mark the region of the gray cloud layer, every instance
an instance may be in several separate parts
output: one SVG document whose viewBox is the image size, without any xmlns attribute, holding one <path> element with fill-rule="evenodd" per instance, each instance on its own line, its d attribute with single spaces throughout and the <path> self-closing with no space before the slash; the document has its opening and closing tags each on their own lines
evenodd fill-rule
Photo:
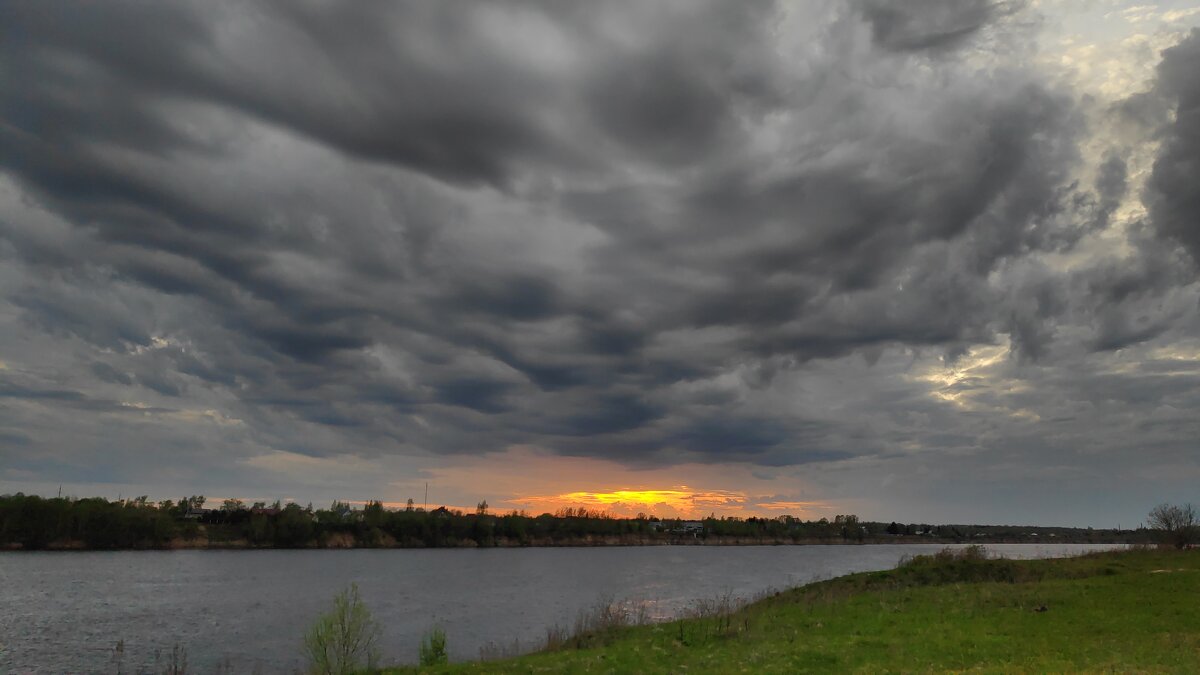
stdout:
<svg viewBox="0 0 1200 675">
<path fill-rule="evenodd" d="M 1100 444 L 1118 466 L 1136 444 L 1172 462 L 1194 436 L 1195 373 L 1179 375 L 1166 355 L 1114 371 L 1115 350 L 1172 346 L 1195 336 L 1195 267 L 1177 243 L 1199 258 L 1197 35 L 1165 54 L 1156 96 L 1174 109 L 1148 187 L 1149 221 L 1115 233 L 1128 251 L 1101 255 L 1079 242 L 1110 229 L 1130 180 L 1118 147 L 1086 182 L 1081 145 L 1090 128 L 1076 96 L 995 45 L 1025 8 L 1016 3 L 862 3 L 829 7 L 736 3 L 142 3 L 0 5 L 0 164 L 7 179 L 0 222 L 7 336 L 0 415 L 9 465 L 39 478 L 128 473 L 141 463 L 203 473 L 228 460 L 278 449 L 310 455 L 479 453 L 521 443 L 640 465 L 740 461 L 777 467 L 933 452 L 979 454 L 1029 467 L 1071 465 L 1070 455 Z M 1008 340 L 1012 351 L 1003 376 L 1024 385 L 967 412 L 937 399 L 895 363 L 941 353 L 951 365 L 974 347 Z M 791 398 L 806 385 L 840 391 L 840 409 Z M 845 373 L 859 373 L 861 387 L 843 391 Z M 1012 415 L 1037 410 L 1038 426 Z"/>
</svg>

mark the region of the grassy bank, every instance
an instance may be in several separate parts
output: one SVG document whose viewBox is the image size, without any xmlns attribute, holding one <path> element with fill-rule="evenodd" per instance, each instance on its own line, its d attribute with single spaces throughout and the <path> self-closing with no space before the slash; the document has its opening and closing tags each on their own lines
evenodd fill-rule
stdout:
<svg viewBox="0 0 1200 675">
<path fill-rule="evenodd" d="M 611 628 L 587 633 L 554 649 L 508 660 L 448 665 L 419 672 L 555 673 L 562 672 L 630 673 L 905 672 L 1195 672 L 1200 666 L 1200 551 L 1146 551 L 1140 550 L 1043 561 L 993 560 L 970 555 L 921 557 L 896 570 L 852 575 L 780 593 L 736 612 L 655 625 Z M 399 668 L 386 673 L 418 672 L 416 668 Z"/>
</svg>

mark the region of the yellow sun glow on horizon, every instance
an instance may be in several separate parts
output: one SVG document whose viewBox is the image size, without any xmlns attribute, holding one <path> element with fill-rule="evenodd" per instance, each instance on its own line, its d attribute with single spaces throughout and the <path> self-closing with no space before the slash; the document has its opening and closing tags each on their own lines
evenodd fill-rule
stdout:
<svg viewBox="0 0 1200 675">
<path fill-rule="evenodd" d="M 777 511 L 786 510 L 795 511 L 798 515 L 826 508 L 824 503 L 801 501 L 770 501 L 758 502 L 743 492 L 724 490 L 695 490 L 682 485 L 671 489 L 618 489 L 610 491 L 579 491 L 550 495 L 516 497 L 505 501 L 530 508 L 554 511 L 564 508 L 583 507 L 607 512 L 613 515 L 633 515 L 637 513 L 668 517 L 693 517 L 705 515 L 712 511 L 731 512 L 749 512 L 757 510 Z"/>
</svg>

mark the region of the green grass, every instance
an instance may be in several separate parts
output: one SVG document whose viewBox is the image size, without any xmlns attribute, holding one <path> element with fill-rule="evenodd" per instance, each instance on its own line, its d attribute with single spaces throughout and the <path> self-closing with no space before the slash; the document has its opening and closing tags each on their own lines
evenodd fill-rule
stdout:
<svg viewBox="0 0 1200 675">
<path fill-rule="evenodd" d="M 430 669 L 402 668 L 386 672 L 605 673 L 979 672 L 984 673 L 1117 672 L 1200 672 L 1200 551 L 1127 551 L 1047 561 L 984 560 L 977 557 L 922 557 L 896 570 L 852 575 L 787 591 L 726 616 L 606 630 L 582 636 L 576 645 L 502 661 L 454 664 Z"/>
</svg>

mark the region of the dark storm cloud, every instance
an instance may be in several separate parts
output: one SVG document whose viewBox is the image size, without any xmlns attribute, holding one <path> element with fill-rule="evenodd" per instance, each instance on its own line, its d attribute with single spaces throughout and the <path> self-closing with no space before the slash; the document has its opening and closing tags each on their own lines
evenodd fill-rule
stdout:
<svg viewBox="0 0 1200 675">
<path fill-rule="evenodd" d="M 1106 225 L 1114 210 L 1119 206 L 1127 191 L 1127 169 L 1125 161 L 1120 157 L 1114 154 L 1109 156 L 1101 166 L 1096 181 L 1096 190 L 1099 197 L 1097 226 L 1102 228 Z"/>
<path fill-rule="evenodd" d="M 761 115 L 784 101 L 776 65 L 766 48 L 770 26 L 778 11 L 771 2 L 750 2 L 738 7 L 716 3 L 700 13 L 680 12 L 660 4 L 655 20 L 672 21 L 670 40 L 644 42 L 630 49 L 617 48 L 600 60 L 584 90 L 583 101 L 598 127 L 623 146 L 632 158 L 657 160 L 671 164 L 688 163 L 705 159 L 742 136 L 740 115 Z M 732 35 L 751 41 L 734 52 L 729 41 Z"/>
<path fill-rule="evenodd" d="M 1078 274 L 1074 281 L 1081 286 L 1080 309 L 1086 308 L 1091 317 L 1093 332 L 1091 347 L 1103 351 L 1118 350 L 1155 338 L 1173 329 L 1186 328 L 1192 309 L 1188 305 L 1194 300 L 1186 290 L 1195 277 L 1184 254 L 1156 239 L 1152 233 L 1142 228 L 1133 231 L 1130 243 L 1134 245 L 1136 253 L 1121 261 L 1107 261 Z"/>
<path fill-rule="evenodd" d="M 128 386 L 133 384 L 134 380 L 126 374 L 118 371 L 112 366 L 106 363 L 97 361 L 92 364 L 92 372 L 100 379 L 106 382 L 122 384 Z"/>
<path fill-rule="evenodd" d="M 1174 119 L 1165 127 L 1163 141 L 1148 184 L 1151 216 L 1156 227 L 1162 235 L 1176 239 L 1185 246 L 1196 260 L 1200 263 L 1200 191 L 1196 187 L 1200 182 L 1200 82 L 1195 74 L 1200 65 L 1200 30 L 1193 29 L 1190 35 L 1178 45 L 1165 51 L 1158 72 L 1158 91 L 1174 112 Z"/>
<path fill-rule="evenodd" d="M 864 0 L 856 3 L 870 24 L 875 41 L 888 50 L 909 51 L 950 48 L 961 44 L 999 16 L 1015 12 L 1022 3 L 993 0 L 914 0 L 907 2 L 890 2 L 886 0 Z"/>
<path fill-rule="evenodd" d="M 973 347 L 1008 344 L 1012 367 L 1032 381 L 1057 364 L 1187 331 L 1178 311 L 1189 298 L 1169 249 L 1134 232 L 1129 262 L 1091 261 L 1067 274 L 1044 256 L 1072 254 L 1086 237 L 1109 227 L 1130 188 L 1130 168 L 1115 150 L 1087 182 L 1078 181 L 1086 126 L 1075 97 L 1023 62 L 1009 62 L 978 44 L 967 59 L 960 49 L 984 33 L 1017 30 L 1022 4 L 989 2 L 854 3 L 848 7 L 738 3 L 187 3 L 159 4 L 3 5 L 0 71 L 0 273 L 5 281 L 0 329 L 23 340 L 20 355 L 0 354 L 0 381 L 34 370 L 62 386 L 5 386 L 5 423 L 41 428 L 35 439 L 96 430 L 148 452 L 133 433 L 81 417 L 67 430 L 51 430 L 37 403 L 99 401 L 144 414 L 158 442 L 234 460 L 275 450 L 318 456 L 486 452 L 517 444 L 638 464 L 739 461 L 778 466 L 897 454 L 896 446 L 964 453 L 998 445 L 1017 403 L 965 378 L 946 390 L 996 408 L 957 416 L 904 369 L 933 354 L 969 362 Z M 1167 54 L 1159 89 L 1180 100 L 1180 112 L 1154 174 L 1156 228 L 1194 247 L 1187 226 L 1188 69 L 1192 40 Z M 833 407 L 807 387 L 844 390 L 828 363 L 890 380 L 855 406 Z M 1087 415 L 1064 405 L 1057 418 Z"/>
<path fill-rule="evenodd" d="M 479 378 L 465 378 L 443 383 L 438 386 L 437 400 L 442 403 L 469 408 L 480 412 L 499 413 L 510 408 L 503 401 L 504 394 L 513 389 L 514 385 L 510 383 Z"/>
<path fill-rule="evenodd" d="M 23 383 L 12 381 L 0 382 L 0 399 L 11 399 L 42 402 L 61 409 L 101 413 L 114 413 L 132 415 L 141 415 L 168 412 L 172 412 L 167 408 L 144 406 L 131 406 L 119 401 L 94 397 L 77 390 L 60 388 L 32 383 Z"/>
<path fill-rule="evenodd" d="M 386 9 L 379 6 L 320 7 L 309 3 L 269 3 L 256 7 L 175 5 L 148 8 L 138 3 L 115 3 L 102 8 L 85 2 L 55 7 L 9 6 L 5 18 L 15 39 L 9 42 L 11 71 L 5 76 L 16 85 L 47 77 L 53 81 L 69 78 L 68 65 L 37 57 L 59 51 L 86 59 L 85 93 L 102 99 L 100 120 L 89 120 L 79 111 L 48 105 L 49 116 L 36 108 L 49 102 L 34 95 L 13 100 L 15 117 L 66 135 L 95 134 L 143 148 L 177 144 L 183 132 L 144 108 L 145 97 L 174 96 L 198 97 L 237 107 L 360 154 L 412 166 L 441 176 L 470 181 L 500 181 L 506 159 L 524 152 L 536 153 L 549 144 L 521 112 L 487 104 L 496 96 L 535 103 L 523 94 L 533 93 L 505 63 L 473 58 L 469 48 L 472 12 L 460 12 L 438 5 Z M 247 52 L 225 53 L 214 41 L 217 21 L 238 22 L 237 31 L 260 32 L 261 53 L 251 44 L 240 44 Z M 461 36 L 461 41 L 437 46 L 444 56 L 460 53 L 462 61 L 427 59 L 408 50 L 428 42 L 421 35 Z M 400 126 L 414 133 L 382 133 Z"/>
</svg>

